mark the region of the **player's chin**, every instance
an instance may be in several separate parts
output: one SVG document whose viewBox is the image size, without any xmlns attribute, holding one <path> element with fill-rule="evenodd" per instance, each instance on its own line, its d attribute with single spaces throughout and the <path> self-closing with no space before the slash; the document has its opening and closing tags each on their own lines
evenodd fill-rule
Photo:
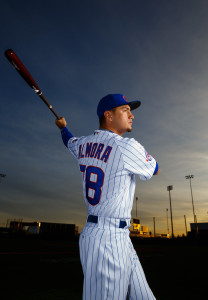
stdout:
<svg viewBox="0 0 208 300">
<path fill-rule="evenodd" d="M 132 132 L 133 128 L 132 130 L 132 127 L 131 127 L 127 129 L 127 132 Z"/>
</svg>

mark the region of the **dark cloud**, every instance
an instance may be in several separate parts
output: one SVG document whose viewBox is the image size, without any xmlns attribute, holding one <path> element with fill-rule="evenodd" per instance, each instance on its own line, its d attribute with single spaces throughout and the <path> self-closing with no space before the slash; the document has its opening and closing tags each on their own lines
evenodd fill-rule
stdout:
<svg viewBox="0 0 208 300">
<path fill-rule="evenodd" d="M 152 228 L 152 217 L 160 217 L 161 221 L 161 232 L 165 227 L 165 214 L 168 203 L 167 185 L 174 184 L 173 199 L 177 232 L 184 232 L 183 217 L 186 213 L 188 220 L 192 218 L 191 207 L 187 204 L 190 200 L 189 189 L 184 176 L 190 173 L 194 174 L 194 192 L 196 199 L 196 211 L 201 221 L 206 219 L 207 150 L 207 139 L 206 124 L 208 107 L 207 102 L 207 76 L 208 64 L 207 55 L 208 41 L 206 30 L 208 24 L 207 15 L 208 5 L 206 1 L 135 1 L 59 1 L 36 1 L 35 5 L 25 0 L 17 2 L 13 0 L 1 1 L 0 17 L 1 51 L 0 61 L 1 65 L 0 138 L 1 142 L 0 171 L 8 175 L 1 182 L 1 218 L 20 217 L 64 222 L 73 222 L 83 227 L 86 211 L 83 201 L 81 179 L 76 162 L 62 144 L 59 132 L 54 124 L 54 117 L 6 60 L 3 54 L 7 48 L 13 48 L 28 68 L 49 101 L 60 115 L 65 115 L 72 133 L 78 136 L 89 134 L 98 127 L 96 108 L 99 99 L 108 93 L 120 92 L 126 95 L 127 99 L 141 99 L 142 107 L 135 112 L 134 129 L 128 136 L 137 138 L 158 161 L 161 168 L 161 175 L 145 183 L 138 182 L 136 193 L 141 199 L 141 214 L 145 224 Z"/>
</svg>

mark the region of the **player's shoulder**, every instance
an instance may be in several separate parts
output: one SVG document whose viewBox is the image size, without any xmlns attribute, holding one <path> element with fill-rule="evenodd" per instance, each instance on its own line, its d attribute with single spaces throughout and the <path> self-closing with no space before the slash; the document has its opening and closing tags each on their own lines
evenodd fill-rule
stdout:
<svg viewBox="0 0 208 300">
<path fill-rule="evenodd" d="M 78 149 L 78 148 L 81 144 L 85 143 L 86 139 L 86 136 L 82 136 L 80 137 L 73 137 L 69 139 L 68 144 L 68 148 L 72 150 L 73 149 Z"/>
<path fill-rule="evenodd" d="M 133 138 L 123 137 L 117 136 L 116 139 L 116 143 L 122 154 L 126 156 L 127 155 L 135 154 L 137 156 L 144 152 L 144 148 L 137 140 Z"/>
<path fill-rule="evenodd" d="M 124 137 L 120 137 L 122 136 L 117 135 L 116 138 L 118 144 L 125 144 L 127 146 L 131 146 L 129 147 L 134 146 L 138 146 L 136 147 L 141 146 L 142 146 L 136 139 L 132 138 Z"/>
<path fill-rule="evenodd" d="M 95 130 L 94 135 L 95 136 L 98 138 L 100 138 L 106 140 L 111 141 L 116 144 L 118 144 L 118 145 L 123 143 L 124 144 L 130 144 L 136 142 L 136 140 L 130 138 L 123 137 L 111 131 L 100 129 L 102 130 Z"/>
<path fill-rule="evenodd" d="M 127 146 L 125 147 L 130 146 L 130 147 L 135 145 L 139 146 L 143 147 L 142 146 L 138 141 L 133 138 L 124 137 L 117 134 L 111 131 L 99 129 L 100 130 L 95 130 L 94 134 L 88 137 L 95 137 L 110 141 L 112 141 L 110 142 L 119 145 L 117 146 L 121 145 L 122 147 Z"/>
</svg>

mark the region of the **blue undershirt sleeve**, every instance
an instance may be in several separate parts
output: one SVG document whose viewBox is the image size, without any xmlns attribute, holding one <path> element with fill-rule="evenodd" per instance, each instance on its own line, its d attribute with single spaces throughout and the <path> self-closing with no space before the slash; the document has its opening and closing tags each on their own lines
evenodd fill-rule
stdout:
<svg viewBox="0 0 208 300">
<path fill-rule="evenodd" d="M 157 162 L 156 161 L 156 165 L 155 170 L 153 174 L 154 176 L 156 174 L 159 168 L 159 166 Z"/>
<path fill-rule="evenodd" d="M 67 147 L 69 139 L 73 137 L 73 136 L 66 127 L 63 127 L 61 130 L 62 139 L 65 146 Z"/>
</svg>

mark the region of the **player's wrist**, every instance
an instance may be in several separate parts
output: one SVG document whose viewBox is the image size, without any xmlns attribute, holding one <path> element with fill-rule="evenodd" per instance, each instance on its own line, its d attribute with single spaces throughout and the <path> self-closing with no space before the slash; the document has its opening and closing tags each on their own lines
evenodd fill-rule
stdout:
<svg viewBox="0 0 208 300">
<path fill-rule="evenodd" d="M 61 130 L 67 126 L 67 125 L 66 121 L 64 117 L 63 117 L 59 119 L 57 119 L 56 118 L 55 123 L 60 130 Z"/>
<path fill-rule="evenodd" d="M 57 127 L 61 130 L 67 127 L 63 125 L 61 126 L 59 126 Z"/>
</svg>

